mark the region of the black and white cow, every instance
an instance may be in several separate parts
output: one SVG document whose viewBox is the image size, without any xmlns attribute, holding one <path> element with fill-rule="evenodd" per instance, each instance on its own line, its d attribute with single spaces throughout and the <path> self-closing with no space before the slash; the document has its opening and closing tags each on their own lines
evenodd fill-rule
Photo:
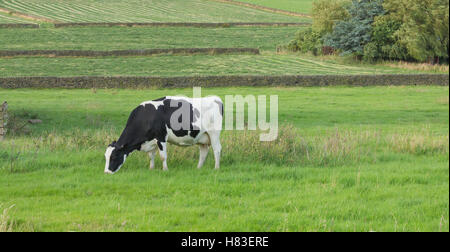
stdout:
<svg viewBox="0 0 450 252">
<path fill-rule="evenodd" d="M 200 155 L 198 169 L 203 166 L 209 150 L 209 146 L 212 146 L 215 159 L 215 169 L 219 169 L 221 149 L 220 136 L 222 127 L 223 111 L 223 104 L 220 98 L 214 96 L 202 98 L 191 98 L 176 96 L 171 97 L 166 97 L 155 100 L 142 103 L 131 112 L 126 126 L 119 139 L 108 146 L 105 155 L 106 160 L 105 173 L 112 174 L 118 171 L 122 166 L 127 158 L 133 151 L 138 150 L 148 153 L 150 158 L 150 169 L 154 169 L 154 158 L 158 150 L 163 163 L 163 169 L 168 171 L 167 162 L 167 143 L 183 146 L 199 145 L 200 149 Z"/>
</svg>

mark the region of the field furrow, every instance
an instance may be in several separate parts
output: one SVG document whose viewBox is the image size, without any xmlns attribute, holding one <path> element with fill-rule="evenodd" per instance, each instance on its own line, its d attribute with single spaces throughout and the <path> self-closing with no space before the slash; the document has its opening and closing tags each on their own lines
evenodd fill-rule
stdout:
<svg viewBox="0 0 450 252">
<path fill-rule="evenodd" d="M 312 9 L 312 4 L 314 0 L 237 0 L 237 2 L 241 2 L 246 3 L 253 4 L 266 7 L 277 9 L 294 12 L 301 13 L 310 13 Z"/>
<path fill-rule="evenodd" d="M 152 0 L 143 2 L 138 0 L 124 1 L 113 0 L 109 1 L 78 0 L 67 2 L 52 0 L 0 0 L 0 7 L 2 7 L 21 12 L 51 19 L 61 22 L 218 22 L 297 22 L 308 21 L 308 18 L 301 18 L 272 13 L 245 7 L 204 0 Z"/>
<path fill-rule="evenodd" d="M 0 37 L 0 50 L 117 50 L 163 48 L 217 48 L 219 47 L 258 48 L 265 51 L 275 51 L 277 45 L 288 43 L 291 38 L 301 27 L 259 27 L 243 28 L 239 27 L 225 28 L 207 28 L 177 27 L 138 27 L 134 28 L 122 27 L 92 27 L 86 28 L 80 27 L 59 29 L 45 28 L 30 30 L 22 30 L 18 32 L 14 30 L 7 29 L 2 31 L 3 36 Z"/>
</svg>

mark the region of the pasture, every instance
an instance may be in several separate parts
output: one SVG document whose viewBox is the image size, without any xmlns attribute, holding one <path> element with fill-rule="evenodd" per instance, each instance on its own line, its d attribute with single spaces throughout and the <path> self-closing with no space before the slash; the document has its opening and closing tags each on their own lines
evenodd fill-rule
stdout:
<svg viewBox="0 0 450 252">
<path fill-rule="evenodd" d="M 138 57 L 115 57 L 93 58 L 69 57 L 59 58 L 37 57 L 18 57 L 6 59 L 0 57 L 0 67 L 3 76 L 13 77 L 24 76 L 129 76 L 159 76 L 163 77 L 186 76 L 237 75 L 308 75 L 321 74 L 325 75 L 334 74 L 381 74 L 416 73 L 421 71 L 393 67 L 364 65 L 346 65 L 331 61 L 323 61 L 315 59 L 301 58 L 295 55 L 285 55 L 267 54 L 265 55 L 202 55 L 170 56 Z M 27 71 L 23 69 L 23 64 L 27 64 Z"/>
<path fill-rule="evenodd" d="M 236 27 L 226 28 L 200 28 L 178 27 L 162 27 L 158 28 L 140 27 L 88 27 L 66 28 L 56 29 L 52 27 L 47 27 L 38 29 L 23 29 L 19 32 L 15 29 L 5 29 L 1 31 L 2 35 L 0 38 L 0 50 L 44 50 L 48 49 L 57 50 L 113 50 L 159 48 L 174 48 L 211 47 L 215 48 L 220 47 L 243 47 L 258 48 L 265 51 L 275 51 L 278 45 L 288 43 L 302 27 L 248 27 L 240 28 Z"/>
<path fill-rule="evenodd" d="M 223 135 L 223 158 L 221 171 L 214 171 L 211 152 L 203 170 L 195 169 L 198 152 L 197 148 L 169 147 L 169 172 L 160 171 L 161 162 L 157 162 L 157 170 L 148 171 L 148 157 L 142 153 L 133 153 L 120 172 L 113 176 L 104 176 L 104 150 L 107 144 L 118 137 L 131 109 L 142 101 L 170 94 L 191 95 L 191 89 L 144 90 L 0 90 L 0 98 L 6 97 L 11 104 L 10 109 L 18 121 L 31 117 L 43 120 L 42 124 L 29 126 L 27 135 L 20 132 L 0 145 L 0 200 L 4 207 L 15 205 L 9 213 L 15 222 L 14 231 L 63 231 L 244 231 L 448 231 L 449 210 L 448 199 L 449 176 L 448 141 L 449 124 L 448 87 L 377 87 L 363 88 L 219 88 L 203 89 L 203 95 L 248 94 L 279 94 L 280 139 L 273 143 L 265 144 L 258 141 L 258 133 L 250 131 L 225 131 Z"/>
<path fill-rule="evenodd" d="M 449 232 L 449 86 L 322 87 L 231 87 L 203 88 L 202 95 L 244 95 L 279 95 L 279 139 L 269 143 L 259 142 L 259 131 L 224 131 L 222 138 L 223 151 L 221 169 L 214 171 L 211 151 L 203 169 L 197 170 L 198 148 L 183 148 L 169 145 L 168 172 L 163 172 L 158 157 L 155 170 L 150 171 L 148 157 L 143 153 L 133 153 L 119 172 L 111 177 L 104 174 L 104 153 L 107 145 L 118 138 L 132 109 L 143 101 L 170 95 L 192 95 L 192 89 L 0 89 L 0 102 L 8 100 L 10 117 L 8 137 L 0 143 L 0 231 L 444 231 Z M 277 45 L 286 45 L 302 27 L 231 27 L 209 28 L 177 27 L 94 27 L 55 28 L 52 23 L 40 23 L 40 29 L 0 29 L 0 50 L 114 50 L 167 48 L 248 47 L 261 49 L 261 55 L 167 55 L 144 57 L 0 57 L 0 77 L 31 76 L 159 76 L 163 77 L 224 75 L 308 75 L 448 73 L 448 67 L 388 62 L 369 65 L 332 56 L 316 57 L 311 55 L 277 52 Z M 80 0 L 69 1 L 49 0 L 0 0 L 0 7 L 62 22 L 312 22 L 307 19 L 208 0 L 162 0 L 158 1 Z M 250 0 L 245 2 L 302 13 L 310 13 L 312 0 L 293 1 Z M 0 13 L 0 23 L 34 23 L 38 22 Z M 41 124 L 27 124 L 28 119 L 41 119 Z"/>
<path fill-rule="evenodd" d="M 239 2 L 243 2 L 262 6 L 289 11 L 301 13 L 310 13 L 312 9 L 312 6 L 313 0 L 239 0 Z"/>
<path fill-rule="evenodd" d="M 153 0 L 147 1 L 131 0 L 127 1 L 113 0 L 83 0 L 67 1 L 45 0 L 0 0 L 0 7 L 54 20 L 56 22 L 138 22 L 214 22 L 218 23 L 227 22 L 296 22 L 307 21 L 310 19 L 282 15 L 244 7 L 227 4 L 206 0 Z"/>
<path fill-rule="evenodd" d="M 124 57 L 78 58 L 20 57 L 10 58 L 0 58 L 0 76 L 98 76 L 159 76 L 163 77 L 206 75 L 264 75 L 367 74 L 446 73 L 445 69 L 429 69 L 421 70 L 404 68 L 393 65 L 379 65 L 359 64 L 342 62 L 332 57 L 321 58 L 303 55 L 276 53 L 276 46 L 283 44 L 287 44 L 302 27 L 251 27 L 211 28 L 163 27 L 156 28 L 144 27 L 108 27 L 56 28 L 49 26 L 38 29 L 21 29 L 19 33 L 16 29 L 4 29 L 0 38 L 0 50 L 113 50 L 165 48 L 220 47 L 235 47 L 239 48 L 248 47 L 257 48 L 262 51 L 261 55 L 168 55 L 149 57 Z M 26 72 L 22 66 L 27 65 Z"/>
</svg>

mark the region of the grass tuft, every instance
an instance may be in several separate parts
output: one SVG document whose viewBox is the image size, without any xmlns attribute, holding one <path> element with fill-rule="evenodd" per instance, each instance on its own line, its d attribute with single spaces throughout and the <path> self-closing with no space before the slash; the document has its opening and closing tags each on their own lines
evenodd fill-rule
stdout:
<svg viewBox="0 0 450 252">
<path fill-rule="evenodd" d="M 0 204 L 0 232 L 13 232 L 14 222 L 11 217 L 10 214 L 11 208 L 12 210 L 15 206 L 16 205 L 12 205 L 8 207 L 5 208 L 4 209 L 2 204 Z"/>
<path fill-rule="evenodd" d="M 324 166 L 331 167 L 364 163 L 372 164 L 381 161 L 385 155 L 395 154 L 409 154 L 417 156 L 426 155 L 449 155 L 449 134 L 443 136 L 424 131 L 409 132 L 390 134 L 384 134 L 375 130 L 356 131 L 352 130 L 335 129 L 322 135 L 308 136 L 302 136 L 302 132 L 291 124 L 285 124 L 280 127 L 278 140 L 271 142 L 259 142 L 261 131 L 224 131 L 222 135 L 222 164 L 226 166 L 242 163 L 260 163 L 265 165 L 288 166 Z M 113 141 L 120 134 L 120 130 L 113 128 L 98 130 L 84 130 L 76 129 L 66 133 L 50 132 L 45 136 L 31 137 L 25 142 L 5 141 L 5 149 L 3 154 L 9 162 L 4 162 L 6 169 L 12 171 L 26 171 L 28 165 L 33 161 L 28 158 L 20 160 L 19 156 L 35 157 L 46 153 L 55 152 L 65 153 L 83 150 L 101 157 L 107 145 Z M 190 166 L 198 157 L 198 149 L 194 147 L 188 148 L 169 145 L 169 162 L 179 165 Z M 146 155 L 139 155 L 139 159 Z"/>
<path fill-rule="evenodd" d="M 449 73 L 449 65 L 438 65 L 440 64 L 435 65 L 426 63 L 420 63 L 410 62 L 400 61 L 397 61 L 393 62 L 385 62 L 381 64 L 383 65 L 398 68 L 414 71 L 423 71 L 441 73 L 445 72 Z"/>
</svg>

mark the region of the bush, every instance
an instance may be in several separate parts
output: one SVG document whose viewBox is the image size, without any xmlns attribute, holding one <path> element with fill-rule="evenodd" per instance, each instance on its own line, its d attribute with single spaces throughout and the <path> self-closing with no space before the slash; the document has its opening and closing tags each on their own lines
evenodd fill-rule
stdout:
<svg viewBox="0 0 450 252">
<path fill-rule="evenodd" d="M 379 57 L 379 49 L 377 44 L 373 42 L 369 42 L 371 43 L 366 44 L 364 48 L 363 59 L 363 60 L 368 62 L 372 62 L 376 61 Z"/>
<path fill-rule="evenodd" d="M 306 53 L 307 52 L 311 52 L 315 55 L 317 55 L 321 52 L 322 44 L 320 40 L 321 37 L 319 33 L 310 28 L 309 29 L 298 32 L 296 38 L 292 41 L 289 43 L 288 48 L 289 51 Z"/>
</svg>

